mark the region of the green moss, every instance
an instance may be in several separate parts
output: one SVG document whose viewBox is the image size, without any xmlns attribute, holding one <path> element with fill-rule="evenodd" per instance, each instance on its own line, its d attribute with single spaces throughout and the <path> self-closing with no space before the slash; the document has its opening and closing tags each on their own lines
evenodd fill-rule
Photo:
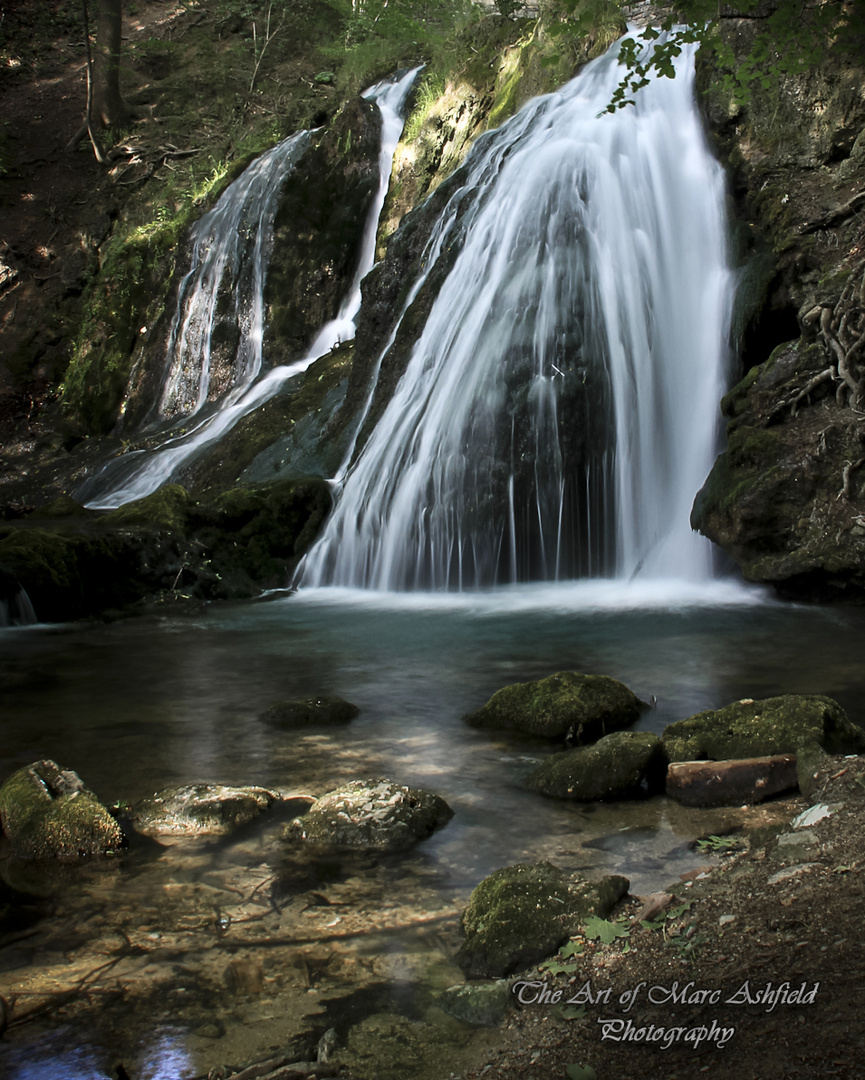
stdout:
<svg viewBox="0 0 865 1080">
<path fill-rule="evenodd" d="M 628 889 L 628 880 L 614 875 L 593 883 L 577 877 L 569 878 L 548 861 L 535 864 L 519 864 L 498 870 L 483 880 L 473 891 L 461 920 L 466 939 L 455 958 L 468 977 L 499 977 L 551 955 L 591 916 L 606 916 Z"/>
<path fill-rule="evenodd" d="M 189 494 L 180 484 L 167 484 L 149 496 L 130 502 L 108 513 L 101 521 L 104 526 L 114 527 L 145 526 L 151 528 L 163 529 L 181 533 L 184 529 L 192 500 Z"/>
<path fill-rule="evenodd" d="M 667 726 L 663 734 L 664 751 L 669 761 L 736 759 L 797 752 L 803 749 L 821 748 L 830 753 L 862 753 L 865 748 L 865 732 L 850 722 L 844 710 L 831 698 L 819 696 L 787 695 L 761 700 L 744 699 L 717 711 L 707 711 Z"/>
<path fill-rule="evenodd" d="M 15 854 L 24 858 L 74 860 L 84 857 L 115 852 L 122 846 L 123 836 L 116 822 L 90 791 L 85 788 L 74 773 L 63 772 L 52 761 L 40 761 L 13 774 L 0 789 L 0 822 Z"/>
<path fill-rule="evenodd" d="M 612 798 L 635 793 L 659 757 L 661 746 L 658 736 L 647 732 L 616 732 L 601 739 L 593 745 L 551 755 L 529 778 L 527 786 L 543 794 L 554 797 L 584 801 Z"/>
<path fill-rule="evenodd" d="M 499 690 L 483 708 L 465 717 L 466 722 L 476 727 L 519 730 L 551 738 L 560 738 L 566 735 L 577 742 L 589 742 L 607 732 L 627 727 L 638 719 L 643 703 L 623 684 L 606 676 L 586 675 L 574 672 L 561 672 L 538 681 L 512 685 Z"/>
</svg>

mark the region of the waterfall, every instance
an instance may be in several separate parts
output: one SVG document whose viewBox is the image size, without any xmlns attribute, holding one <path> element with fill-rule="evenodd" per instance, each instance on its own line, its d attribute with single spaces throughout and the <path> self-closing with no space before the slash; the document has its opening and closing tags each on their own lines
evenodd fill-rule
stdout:
<svg viewBox="0 0 865 1080">
<path fill-rule="evenodd" d="M 204 215 L 192 230 L 192 267 L 181 282 L 170 334 L 165 378 L 158 408 L 160 417 L 193 416 L 221 392 L 218 409 L 154 451 L 133 451 L 113 460 L 79 489 L 76 496 L 90 508 L 113 508 L 151 493 L 173 478 L 182 467 L 228 432 L 238 421 L 275 395 L 289 379 L 304 371 L 338 342 L 354 338 L 354 320 L 361 304 L 360 282 L 373 265 L 378 221 L 386 196 L 394 154 L 404 122 L 400 112 L 420 68 L 414 68 L 395 80 L 382 80 L 361 95 L 378 106 L 382 124 L 378 186 L 364 225 L 357 269 L 336 318 L 323 325 L 301 361 L 276 367 L 262 375 L 263 288 L 273 241 L 273 223 L 282 182 L 309 144 L 311 132 L 299 132 L 256 160 L 223 194 L 213 210 Z M 214 334 L 225 296 L 241 335 L 229 370 L 215 386 L 212 367 Z"/>
<path fill-rule="evenodd" d="M 704 579 L 711 574 L 711 547 L 689 529 L 690 506 L 711 467 L 716 447 L 718 402 L 723 391 L 733 286 L 726 248 L 723 173 L 708 151 L 693 98 L 693 49 L 679 56 L 675 79 L 657 78 L 637 96 L 636 107 L 603 113 L 621 76 L 614 47 L 557 93 L 533 100 L 501 128 L 477 140 L 421 261 L 427 276 L 440 252 L 458 250 L 390 400 L 357 457 L 338 478 L 336 506 L 322 537 L 303 562 L 296 580 L 303 586 L 337 585 L 381 590 L 468 589 L 521 581 L 634 576 Z"/>
<path fill-rule="evenodd" d="M 11 572 L 0 566 L 0 628 L 34 625 L 38 621 L 32 604 L 26 591 L 19 583 Z"/>
</svg>

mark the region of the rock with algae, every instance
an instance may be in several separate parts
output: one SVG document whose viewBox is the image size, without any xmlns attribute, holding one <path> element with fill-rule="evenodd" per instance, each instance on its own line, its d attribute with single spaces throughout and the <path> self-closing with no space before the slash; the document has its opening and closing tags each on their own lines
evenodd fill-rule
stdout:
<svg viewBox="0 0 865 1080">
<path fill-rule="evenodd" d="M 627 727 L 636 721 L 645 705 L 624 684 L 607 676 L 582 674 L 575 672 L 559 672 L 544 679 L 507 686 L 496 692 L 482 708 L 465 716 L 466 722 L 475 727 L 518 730 L 548 738 L 567 738 L 574 743 L 589 743 L 604 735 Z"/>
<path fill-rule="evenodd" d="M 593 745 L 551 755 L 528 778 L 528 786 L 544 795 L 558 798 L 587 801 L 637 794 L 644 779 L 657 780 L 657 773 L 662 772 L 660 739 L 654 733 L 622 731 L 605 736 Z"/>
<path fill-rule="evenodd" d="M 286 838 L 298 841 L 312 849 L 341 851 L 362 850 L 385 852 L 405 850 L 431 834 L 450 820 L 454 813 L 444 799 L 431 792 L 397 784 L 385 778 L 363 781 L 353 781 L 322 796 L 314 802 L 304 816 L 290 822 L 286 829 Z"/>
<path fill-rule="evenodd" d="M 280 798 L 274 791 L 257 787 L 239 787 L 201 783 L 163 790 L 137 804 L 133 809 L 132 821 L 137 831 L 150 836 L 175 836 L 226 835 L 253 820 L 270 808 Z"/>
<path fill-rule="evenodd" d="M 519 864 L 498 870 L 486 878 L 473 890 L 462 918 L 465 940 L 456 955 L 456 961 L 469 978 L 499 978 L 551 955 L 591 916 L 605 917 L 628 891 L 629 881 L 625 878 L 614 874 L 593 882 L 576 874 L 570 877 L 547 861 L 534 864 Z"/>
<path fill-rule="evenodd" d="M 114 853 L 123 846 L 124 838 L 118 823 L 74 771 L 60 768 L 53 760 L 40 760 L 17 771 L 0 788 L 0 823 L 14 854 L 23 858 L 75 861 L 83 858 Z"/>
</svg>

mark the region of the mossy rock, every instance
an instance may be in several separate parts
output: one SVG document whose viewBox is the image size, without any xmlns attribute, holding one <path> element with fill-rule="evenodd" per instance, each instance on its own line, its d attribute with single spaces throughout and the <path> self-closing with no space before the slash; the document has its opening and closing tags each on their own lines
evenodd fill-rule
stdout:
<svg viewBox="0 0 865 1080">
<path fill-rule="evenodd" d="M 208 784 L 193 784 L 161 791 L 135 805 L 131 817 L 132 823 L 138 832 L 151 836 L 173 836 L 226 835 L 254 820 L 269 809 L 280 798 L 274 791 L 258 787 L 236 787 Z"/>
<path fill-rule="evenodd" d="M 112 511 L 102 519 L 104 525 L 116 527 L 143 526 L 175 532 L 182 532 L 186 524 L 187 514 L 193 501 L 186 489 L 178 484 L 167 484 L 148 496 L 128 503 Z"/>
<path fill-rule="evenodd" d="M 54 761 L 42 760 L 17 771 L 0 787 L 0 823 L 14 854 L 22 858 L 73 861 L 88 857 L 114 853 L 123 846 L 124 837 L 116 821 L 73 771 L 61 769 Z"/>
<path fill-rule="evenodd" d="M 473 727 L 517 730 L 549 738 L 567 737 L 570 741 L 581 744 L 589 743 L 609 732 L 624 729 L 636 721 L 645 705 L 623 684 L 607 676 L 587 675 L 574 672 L 561 672 L 537 681 L 511 685 L 500 690 L 479 710 L 463 717 Z"/>
<path fill-rule="evenodd" d="M 299 841 L 312 850 L 333 851 L 365 851 L 388 852 L 405 850 L 431 834 L 450 820 L 454 813 L 444 799 L 431 792 L 396 784 L 386 779 L 353 781 L 319 798 L 304 816 L 289 823 L 285 835 L 287 839 Z"/>
<path fill-rule="evenodd" d="M 842 708 L 833 699 L 823 696 L 785 695 L 761 700 L 743 699 L 716 711 L 709 710 L 665 727 L 662 739 L 665 755 L 670 762 L 698 760 L 728 760 L 809 751 L 819 748 L 831 754 L 865 753 L 865 732 L 850 721 Z"/>
<path fill-rule="evenodd" d="M 127 537 L 116 535 L 101 535 L 71 531 L 63 533 L 41 528 L 31 528 L 26 526 L 0 530 L 0 559 L 27 592 L 38 619 L 45 622 L 64 621 L 79 618 L 110 607 L 118 608 L 140 597 L 139 577 L 141 560 L 134 543 Z"/>
<path fill-rule="evenodd" d="M 528 780 L 528 786 L 542 794 L 558 798 L 588 801 L 639 794 L 641 782 L 650 774 L 658 771 L 656 767 L 661 759 L 661 741 L 657 735 L 647 732 L 622 732 L 611 733 L 592 745 L 554 754 L 532 773 Z"/>
<path fill-rule="evenodd" d="M 577 875 L 569 877 L 549 862 L 519 864 L 498 870 L 483 880 L 473 891 L 462 917 L 465 940 L 454 958 L 469 978 L 498 978 L 550 956 L 592 916 L 605 917 L 628 890 L 629 880 L 614 874 L 594 883 Z"/>
<path fill-rule="evenodd" d="M 304 700 L 275 702 L 260 715 L 260 720 L 277 727 L 289 729 L 321 723 L 326 724 L 338 724 L 350 722 L 358 715 L 360 710 L 354 705 L 338 697 L 319 697 Z"/>
</svg>

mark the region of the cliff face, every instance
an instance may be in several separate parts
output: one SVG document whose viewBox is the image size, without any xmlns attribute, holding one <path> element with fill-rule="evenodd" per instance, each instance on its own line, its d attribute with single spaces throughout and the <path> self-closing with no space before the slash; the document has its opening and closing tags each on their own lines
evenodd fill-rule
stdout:
<svg viewBox="0 0 865 1080">
<path fill-rule="evenodd" d="M 865 449 L 860 366 L 865 358 L 865 72 L 861 67 L 825 64 L 807 75 L 784 77 L 756 94 L 747 109 L 736 108 L 723 93 L 714 72 L 705 64 L 700 75 L 709 130 L 729 170 L 740 280 L 736 333 L 746 375 L 721 403 L 727 425 L 727 445 L 695 503 L 691 523 L 737 560 L 748 580 L 770 583 L 787 595 L 805 598 L 861 598 L 865 584 Z M 721 27 L 739 56 L 745 54 L 754 35 L 754 21 L 726 20 Z"/>
</svg>

